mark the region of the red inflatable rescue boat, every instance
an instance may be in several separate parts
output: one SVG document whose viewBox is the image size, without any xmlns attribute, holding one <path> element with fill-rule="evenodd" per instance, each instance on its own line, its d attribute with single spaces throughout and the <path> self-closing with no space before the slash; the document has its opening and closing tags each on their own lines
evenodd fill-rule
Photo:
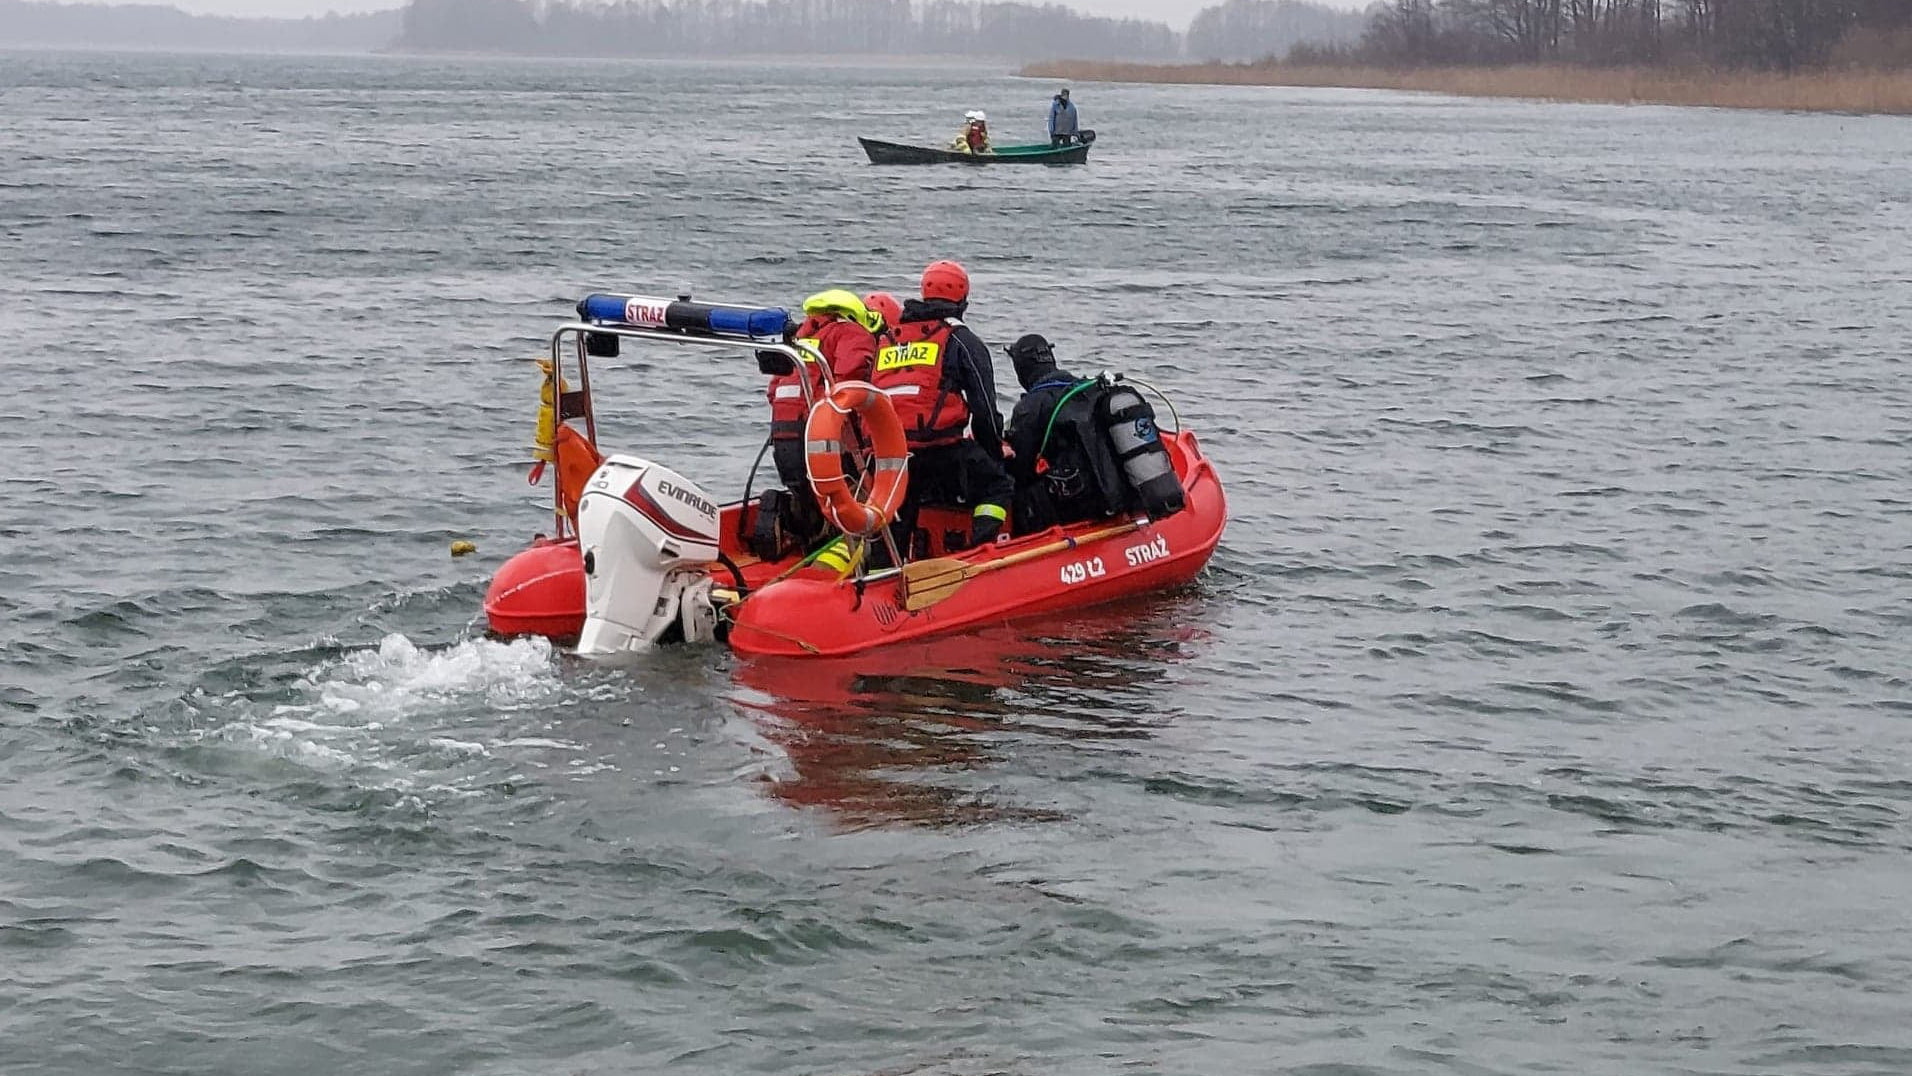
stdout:
<svg viewBox="0 0 1912 1076">
<path fill-rule="evenodd" d="M 587 654 L 639 649 L 662 641 L 722 639 L 742 655 L 828 658 L 1172 588 L 1192 581 L 1209 560 L 1227 524 L 1227 505 L 1220 481 L 1192 431 L 1156 432 L 1148 420 L 1120 430 L 1121 450 L 1149 451 L 1161 460 L 1147 496 L 1117 515 L 1060 525 L 963 550 L 945 544 L 968 530 L 967 509 L 926 505 L 920 511 L 913 560 L 888 543 L 888 521 L 907 463 L 863 447 L 855 473 L 868 477 L 871 513 L 849 512 L 869 534 L 848 534 L 819 549 L 799 549 L 763 519 L 763 499 L 717 504 L 689 479 L 649 460 L 600 454 L 590 392 L 590 359 L 616 357 L 624 340 L 758 351 L 817 366 L 822 386 L 818 399 L 805 399 L 814 423 L 835 396 L 869 406 L 862 383 L 830 384 L 828 365 L 788 336 L 793 322 L 783 310 L 728 307 L 641 297 L 593 296 L 579 304 L 580 320 L 563 325 L 553 334 L 538 425 L 539 470 L 554 462 L 554 537 L 541 537 L 498 569 L 483 602 L 494 635 L 544 635 Z M 1124 401 L 1142 399 L 1123 382 Z M 871 569 L 871 560 L 902 565 Z"/>
</svg>

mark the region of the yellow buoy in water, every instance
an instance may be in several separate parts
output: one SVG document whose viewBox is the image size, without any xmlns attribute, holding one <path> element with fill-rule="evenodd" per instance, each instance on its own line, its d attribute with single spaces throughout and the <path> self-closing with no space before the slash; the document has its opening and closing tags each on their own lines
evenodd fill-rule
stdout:
<svg viewBox="0 0 1912 1076">
<path fill-rule="evenodd" d="M 476 551 L 475 544 L 467 540 L 456 540 L 451 543 L 450 552 L 453 557 L 461 557 Z"/>
</svg>

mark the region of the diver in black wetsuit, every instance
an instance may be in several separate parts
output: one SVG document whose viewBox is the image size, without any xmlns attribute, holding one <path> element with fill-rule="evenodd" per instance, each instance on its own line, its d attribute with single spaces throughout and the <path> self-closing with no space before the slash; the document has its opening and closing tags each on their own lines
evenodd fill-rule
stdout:
<svg viewBox="0 0 1912 1076">
<path fill-rule="evenodd" d="M 1099 396 L 1099 381 L 1081 378 L 1058 367 L 1051 343 L 1039 334 L 1028 334 L 1006 349 L 1025 392 L 1008 419 L 1007 439 L 1013 453 L 1006 466 L 1017 487 L 1014 516 L 1016 533 L 1027 533 L 1053 525 L 1108 517 L 1119 510 L 1122 494 L 1119 474 L 1101 443 L 1095 420 L 1095 404 Z"/>
</svg>

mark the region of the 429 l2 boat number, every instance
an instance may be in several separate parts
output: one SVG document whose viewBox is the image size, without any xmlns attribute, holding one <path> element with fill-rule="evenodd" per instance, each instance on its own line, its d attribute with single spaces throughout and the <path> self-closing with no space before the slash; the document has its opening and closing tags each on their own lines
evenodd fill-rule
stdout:
<svg viewBox="0 0 1912 1076">
<path fill-rule="evenodd" d="M 1133 568 L 1168 558 L 1170 551 L 1166 537 L 1157 535 L 1152 541 L 1125 548 L 1123 552 L 1128 567 Z M 1107 575 L 1105 561 L 1098 556 L 1063 564 L 1060 569 L 1060 581 L 1065 584 L 1076 584 Z"/>
<path fill-rule="evenodd" d="M 1084 560 L 1063 564 L 1060 569 L 1060 581 L 1065 584 L 1077 584 L 1089 579 L 1106 575 L 1106 568 L 1101 557 L 1091 557 Z"/>
</svg>

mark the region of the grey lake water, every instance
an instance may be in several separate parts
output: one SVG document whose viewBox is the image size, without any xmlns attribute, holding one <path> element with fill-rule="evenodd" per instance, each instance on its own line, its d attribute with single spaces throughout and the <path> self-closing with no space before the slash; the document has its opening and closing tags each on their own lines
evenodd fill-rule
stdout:
<svg viewBox="0 0 1912 1076">
<path fill-rule="evenodd" d="M 1912 120 L 1478 100 L 1362 91 L 1079 85 L 1076 97 L 1101 138 L 1086 168 L 872 168 L 852 138 L 945 139 L 966 108 L 986 108 L 1000 140 L 1035 140 L 1051 84 L 955 66 L 0 53 L 0 1072 L 6 1074 L 1236 1074 L 1901 1074 L 1912 1068 L 1912 206 Z M 758 667 L 718 649 L 663 651 L 608 667 L 484 634 L 478 607 L 489 573 L 550 518 L 526 477 L 542 341 L 587 291 L 665 291 L 788 305 L 828 285 L 903 290 L 937 257 L 962 259 L 976 280 L 971 322 L 995 345 L 1041 330 L 1073 369 L 1122 369 L 1163 388 L 1215 458 L 1231 498 L 1232 525 L 1204 578 L 1184 592 L 829 665 Z M 635 351 L 598 371 L 606 444 L 673 464 L 717 493 L 739 494 L 762 428 L 761 379 L 748 359 Z"/>
</svg>

